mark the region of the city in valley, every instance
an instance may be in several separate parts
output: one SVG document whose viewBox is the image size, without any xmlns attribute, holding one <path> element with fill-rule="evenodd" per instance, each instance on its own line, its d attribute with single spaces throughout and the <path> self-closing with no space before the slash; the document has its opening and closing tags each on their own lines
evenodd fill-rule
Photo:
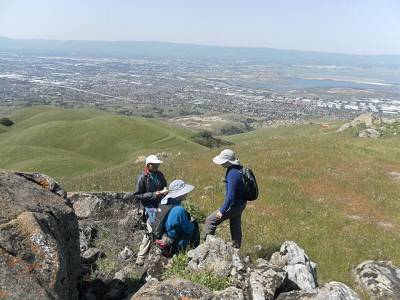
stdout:
<svg viewBox="0 0 400 300">
<path fill-rule="evenodd" d="M 209 123 L 232 121 L 241 123 L 243 128 L 250 128 L 256 124 L 259 126 L 284 125 L 316 120 L 350 119 L 364 112 L 371 112 L 377 116 L 396 117 L 400 112 L 400 85 L 392 79 L 398 75 L 393 71 L 380 68 L 362 68 L 353 66 L 259 63 L 244 60 L 210 59 L 199 59 L 188 57 L 95 57 L 72 55 L 30 54 L 16 53 L 2 50 L 0 54 L 0 114 L 5 114 L 12 109 L 22 106 L 41 105 L 55 105 L 66 108 L 89 107 L 116 112 L 120 114 L 162 118 L 190 127 L 205 125 Z"/>
</svg>

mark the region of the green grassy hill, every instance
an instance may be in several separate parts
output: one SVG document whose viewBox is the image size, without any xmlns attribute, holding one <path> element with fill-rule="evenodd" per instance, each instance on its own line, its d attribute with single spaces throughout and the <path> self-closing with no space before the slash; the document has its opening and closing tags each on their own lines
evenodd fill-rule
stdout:
<svg viewBox="0 0 400 300">
<path fill-rule="evenodd" d="M 350 270 L 365 259 L 389 260 L 400 266 L 400 253 L 397 248 L 400 243 L 400 182 L 391 177 L 390 172 L 400 172 L 400 138 L 396 136 L 374 140 L 355 138 L 349 133 L 336 134 L 336 124 L 330 129 L 322 129 L 317 125 L 311 125 L 255 131 L 229 138 L 242 163 L 253 168 L 257 177 L 261 193 L 257 201 L 249 203 L 243 217 L 244 243 L 242 251 L 251 254 L 255 245 L 259 244 L 264 248 L 263 255 L 272 254 L 284 240 L 294 240 L 317 262 L 320 282 L 333 280 L 342 281 L 354 287 Z M 188 141 L 190 132 L 153 120 L 127 118 L 93 111 L 69 111 L 39 108 L 10 116 L 17 124 L 0 135 L 0 168 L 31 170 L 44 172 L 59 179 L 67 190 L 132 190 L 136 176 L 142 169 L 143 163 L 133 163 L 137 156 L 163 151 L 176 153 L 167 158 L 162 168 L 169 182 L 176 178 L 182 178 L 196 187 L 188 200 L 208 214 L 222 203 L 224 169 L 213 164 L 211 160 L 221 149 L 209 150 Z M 228 239 L 229 225 L 224 224 L 218 233 Z"/>
<path fill-rule="evenodd" d="M 56 177 L 77 175 L 117 165 L 129 161 L 134 161 L 137 157 L 150 151 L 200 151 L 202 147 L 190 141 L 190 132 L 169 125 L 159 121 L 125 117 L 92 110 L 67 110 L 45 107 L 37 107 L 17 112 L 9 117 L 16 123 L 6 131 L 0 132 L 0 167 L 4 168 L 30 171 L 39 170 Z"/>
</svg>

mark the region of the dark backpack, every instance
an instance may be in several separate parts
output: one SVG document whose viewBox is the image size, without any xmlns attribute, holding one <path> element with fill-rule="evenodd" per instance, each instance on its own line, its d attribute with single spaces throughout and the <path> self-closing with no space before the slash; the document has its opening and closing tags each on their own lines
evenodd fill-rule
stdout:
<svg viewBox="0 0 400 300">
<path fill-rule="evenodd" d="M 245 191 L 245 199 L 248 201 L 252 201 L 257 199 L 258 197 L 259 192 L 257 182 L 254 174 L 252 170 L 248 168 L 244 167 L 242 167 L 241 171 L 243 183 L 244 183 Z"/>
<path fill-rule="evenodd" d="M 159 205 L 154 221 L 151 225 L 152 229 L 152 235 L 154 240 L 160 240 L 162 237 L 165 231 L 165 224 L 169 213 L 171 209 L 176 205 L 172 204 L 169 204 L 171 205 Z"/>
</svg>

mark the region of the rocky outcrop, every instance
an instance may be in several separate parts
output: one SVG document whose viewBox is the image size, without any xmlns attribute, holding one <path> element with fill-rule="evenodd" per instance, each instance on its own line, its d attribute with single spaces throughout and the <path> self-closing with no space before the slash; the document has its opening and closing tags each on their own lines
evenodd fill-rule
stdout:
<svg viewBox="0 0 400 300">
<path fill-rule="evenodd" d="M 396 267 L 389 262 L 381 261 L 364 261 L 356 267 L 353 271 L 354 276 L 357 281 L 362 289 L 364 290 L 370 295 L 371 299 L 400 299 L 400 269 Z"/>
<path fill-rule="evenodd" d="M 150 282 L 141 288 L 130 300 L 164 300 L 187 299 L 211 299 L 212 295 L 211 291 L 203 286 L 199 285 L 187 280 L 181 279 L 170 279 L 160 282 L 156 280 Z"/>
<path fill-rule="evenodd" d="M 36 173 L 30 174 L 17 174 L 9 172 L 0 172 L 0 289 L 5 297 L 11 299 L 26 299 L 27 295 L 32 299 L 78 299 L 78 277 L 80 273 L 79 242 L 78 222 L 70 203 L 64 197 L 64 192 L 47 176 Z"/>
<path fill-rule="evenodd" d="M 190 261 L 187 267 L 188 271 L 197 272 L 207 270 L 219 276 L 239 275 L 247 270 L 246 269 L 245 265 L 239 254 L 239 250 L 224 242 L 223 240 L 211 235 L 208 235 L 206 241 L 195 249 L 188 252 L 188 256 Z"/>
<path fill-rule="evenodd" d="M 289 241 L 285 241 L 282 245 L 279 252 L 274 253 L 270 259 L 270 263 L 276 266 L 280 267 L 287 272 L 288 278 L 291 282 L 295 284 L 299 289 L 306 290 L 315 289 L 318 285 L 317 281 L 316 264 L 309 259 L 304 250 L 299 247 L 295 242 Z"/>
<path fill-rule="evenodd" d="M 254 300 L 273 299 L 277 294 L 278 289 L 280 288 L 287 277 L 287 272 L 280 268 L 275 267 L 263 259 L 258 259 L 255 268 L 250 272 L 249 283 L 252 297 Z"/>
<path fill-rule="evenodd" d="M 280 294 L 277 298 L 277 300 L 358 300 L 360 299 L 354 291 L 344 284 L 339 282 L 331 282 L 326 284 L 319 288 L 311 290 L 301 290 L 284 293 Z"/>
<path fill-rule="evenodd" d="M 359 132 L 358 137 L 363 138 L 379 138 L 381 135 L 381 133 L 377 130 L 373 128 L 368 128 Z"/>
</svg>

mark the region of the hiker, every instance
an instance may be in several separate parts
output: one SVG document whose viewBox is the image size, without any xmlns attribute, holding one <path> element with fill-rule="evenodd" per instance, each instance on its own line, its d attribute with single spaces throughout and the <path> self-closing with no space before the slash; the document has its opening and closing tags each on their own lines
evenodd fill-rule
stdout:
<svg viewBox="0 0 400 300">
<path fill-rule="evenodd" d="M 230 221 L 230 232 L 234 247 L 240 248 L 242 239 L 241 218 L 242 213 L 246 206 L 245 192 L 245 188 L 241 173 L 242 167 L 238 158 L 237 160 L 235 154 L 231 149 L 225 149 L 213 159 L 213 163 L 220 165 L 226 169 L 225 181 L 226 189 L 225 199 L 221 207 L 208 216 L 205 222 L 205 237 L 208 235 L 214 235 L 216 230 L 217 226 L 227 219 Z"/>
<path fill-rule="evenodd" d="M 178 252 L 183 251 L 190 245 L 194 247 L 198 246 L 199 242 L 199 230 L 197 222 L 195 220 L 191 220 L 190 214 L 181 206 L 181 202 L 186 199 L 187 194 L 191 192 L 194 188 L 194 186 L 187 184 L 182 180 L 175 180 L 169 186 L 168 193 L 162 200 L 159 206 L 155 221 L 153 224 L 153 235 L 155 244 L 162 250 L 163 255 L 168 256 Z"/>
<path fill-rule="evenodd" d="M 136 261 L 136 265 L 144 265 L 145 256 L 149 251 L 151 243 L 151 224 L 154 220 L 157 208 L 161 200 L 168 192 L 166 189 L 167 183 L 163 173 L 158 170 L 162 161 L 158 159 L 156 155 L 149 155 L 146 159 L 144 171 L 137 179 L 135 193 L 134 191 L 135 200 L 140 202 L 144 208 L 143 220 L 146 224 L 147 231 L 140 245 L 138 255 Z"/>
</svg>

